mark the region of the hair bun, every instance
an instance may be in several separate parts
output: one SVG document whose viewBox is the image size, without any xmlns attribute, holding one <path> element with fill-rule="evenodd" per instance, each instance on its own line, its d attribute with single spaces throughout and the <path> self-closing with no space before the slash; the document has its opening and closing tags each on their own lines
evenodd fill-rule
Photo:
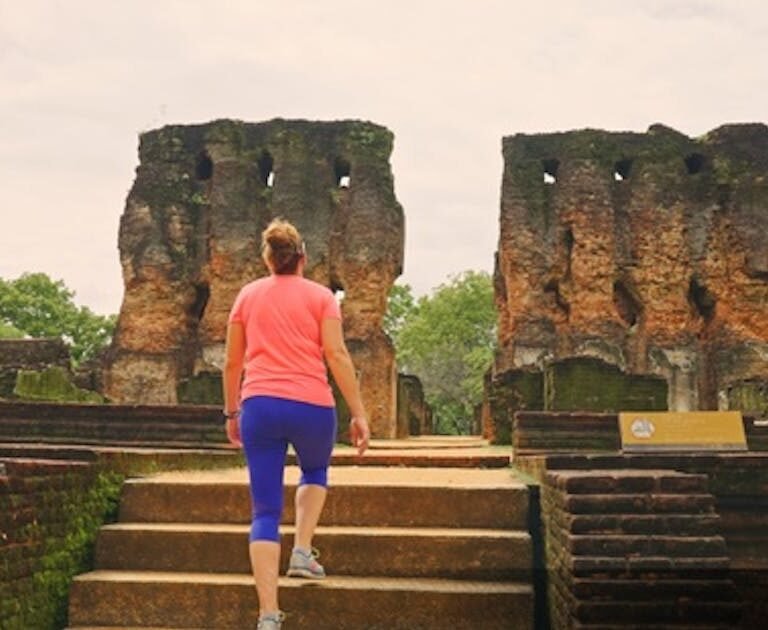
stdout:
<svg viewBox="0 0 768 630">
<path fill-rule="evenodd" d="M 271 262 L 276 273 L 294 273 L 299 260 L 303 254 L 302 240 L 297 229 L 291 223 L 279 218 L 273 220 L 262 233 L 262 242 L 264 253 Z"/>
</svg>

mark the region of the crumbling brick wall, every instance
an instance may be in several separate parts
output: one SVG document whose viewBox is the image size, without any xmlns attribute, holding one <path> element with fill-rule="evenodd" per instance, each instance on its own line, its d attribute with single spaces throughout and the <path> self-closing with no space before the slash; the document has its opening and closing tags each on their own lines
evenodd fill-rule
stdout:
<svg viewBox="0 0 768 630">
<path fill-rule="evenodd" d="M 627 391 L 635 391 L 633 376 L 658 377 L 662 383 L 645 382 L 652 406 L 664 395 L 663 407 L 676 410 L 735 408 L 768 412 L 768 228 L 768 127 L 760 124 L 723 126 L 695 140 L 662 125 L 654 125 L 644 134 L 587 130 L 554 134 L 509 136 L 503 141 L 504 169 L 495 287 L 499 318 L 499 352 L 493 371 L 497 382 L 504 373 L 544 373 L 543 391 L 533 397 L 553 402 L 552 409 L 579 408 L 598 410 L 597 392 L 605 398 L 605 380 L 584 378 L 583 399 L 557 403 L 568 384 L 563 370 L 555 370 L 550 379 L 546 368 L 564 361 L 583 359 L 618 368 L 629 380 L 619 384 Z M 620 396 L 608 396 L 613 411 L 626 407 Z M 536 401 L 521 400 L 519 408 L 536 409 Z M 590 371 L 587 362 L 574 372 Z"/>
<path fill-rule="evenodd" d="M 393 346 L 381 328 L 388 293 L 403 264 L 404 222 L 402 209 L 395 198 L 389 161 L 393 138 L 386 128 L 358 121 L 318 122 L 277 120 L 256 124 L 223 120 L 201 125 L 167 127 L 141 135 L 139 151 L 140 165 L 121 220 L 119 242 L 125 293 L 105 376 L 105 394 L 116 402 L 145 403 L 177 403 L 180 391 L 187 402 L 202 402 L 193 390 L 196 383 L 208 383 L 201 375 L 217 374 L 221 368 L 227 315 L 237 293 L 244 284 L 267 273 L 260 256 L 260 234 L 272 218 L 280 215 L 296 224 L 308 247 L 306 276 L 344 294 L 342 305 L 345 332 L 362 378 L 362 387 L 376 436 L 394 437 L 396 376 Z"/>
</svg>

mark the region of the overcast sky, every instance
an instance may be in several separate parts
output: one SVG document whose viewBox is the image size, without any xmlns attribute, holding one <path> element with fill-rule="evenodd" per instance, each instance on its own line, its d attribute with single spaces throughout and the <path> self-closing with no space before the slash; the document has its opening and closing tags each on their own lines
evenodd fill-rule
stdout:
<svg viewBox="0 0 768 630">
<path fill-rule="evenodd" d="M 167 124 L 197 123 L 225 117 L 257 122 L 277 117 L 322 120 L 356 118 L 383 124 L 395 133 L 393 164 L 396 194 L 406 213 L 405 281 L 422 294 L 464 269 L 490 269 L 497 241 L 502 137 L 518 132 L 546 132 L 590 127 L 641 131 L 659 121 L 695 137 L 725 122 L 768 121 L 768 4 L 763 0 L 525 0 L 302 0 L 130 0 L 0 0 L 0 278 L 14 278 L 26 271 L 44 271 L 76 290 L 76 301 L 102 313 L 117 312 L 123 295 L 117 247 L 118 223 L 137 163 L 137 134 Z"/>
</svg>

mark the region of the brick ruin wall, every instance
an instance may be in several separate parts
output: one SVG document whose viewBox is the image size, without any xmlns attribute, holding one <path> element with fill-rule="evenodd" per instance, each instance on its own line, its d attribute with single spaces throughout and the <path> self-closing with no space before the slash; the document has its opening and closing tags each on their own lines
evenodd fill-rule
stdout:
<svg viewBox="0 0 768 630">
<path fill-rule="evenodd" d="M 0 458 L 0 628 L 65 628 L 69 584 L 73 575 L 90 568 L 90 552 L 98 530 L 104 521 L 115 509 L 122 481 L 120 476 L 101 470 L 85 462 Z"/>
<path fill-rule="evenodd" d="M 16 385 L 18 372 L 22 370 L 41 370 L 54 366 L 66 369 L 70 367 L 70 355 L 66 345 L 61 339 L 0 339 L 0 398 L 13 398 Z"/>
<path fill-rule="evenodd" d="M 617 374 L 630 379 L 619 383 L 624 392 L 641 392 L 641 399 L 629 401 L 630 408 L 738 409 L 768 413 L 768 157 L 768 127 L 761 124 L 725 125 L 695 140 L 657 124 L 643 134 L 587 130 L 543 135 L 514 135 L 503 139 L 504 168 L 495 285 L 499 322 L 499 350 L 492 374 L 500 392 L 491 386 L 488 407 L 500 398 L 510 412 L 520 408 L 616 410 L 628 404 L 621 393 L 611 399 L 604 390 L 607 378 L 618 383 Z M 583 395 L 568 396 L 569 378 L 583 381 Z M 494 422 L 486 412 L 486 428 Z"/>
<path fill-rule="evenodd" d="M 260 256 L 260 234 L 272 218 L 281 216 L 295 223 L 306 242 L 309 256 L 305 276 L 344 294 L 342 305 L 346 336 L 361 378 L 374 435 L 394 438 L 396 377 L 393 345 L 381 328 L 390 287 L 403 268 L 404 214 L 395 197 L 389 158 L 394 137 L 386 128 L 358 121 L 318 122 L 276 120 L 257 124 L 223 120 L 201 125 L 164 127 L 141 135 L 138 170 L 120 224 L 119 245 L 125 291 L 116 331 L 105 370 L 105 394 L 114 402 L 141 403 L 213 402 L 210 397 L 220 396 L 219 374 L 222 364 L 227 315 L 237 293 L 244 284 L 267 273 Z"/>
</svg>

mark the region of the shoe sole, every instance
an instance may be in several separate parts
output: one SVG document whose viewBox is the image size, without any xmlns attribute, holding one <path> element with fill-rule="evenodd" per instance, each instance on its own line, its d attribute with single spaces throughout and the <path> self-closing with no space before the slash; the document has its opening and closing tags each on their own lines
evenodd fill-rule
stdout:
<svg viewBox="0 0 768 630">
<path fill-rule="evenodd" d="M 302 578 L 311 579 L 321 580 L 325 578 L 325 574 L 319 574 L 313 573 L 307 569 L 295 568 L 291 568 L 286 572 L 287 577 L 298 577 Z"/>
</svg>

